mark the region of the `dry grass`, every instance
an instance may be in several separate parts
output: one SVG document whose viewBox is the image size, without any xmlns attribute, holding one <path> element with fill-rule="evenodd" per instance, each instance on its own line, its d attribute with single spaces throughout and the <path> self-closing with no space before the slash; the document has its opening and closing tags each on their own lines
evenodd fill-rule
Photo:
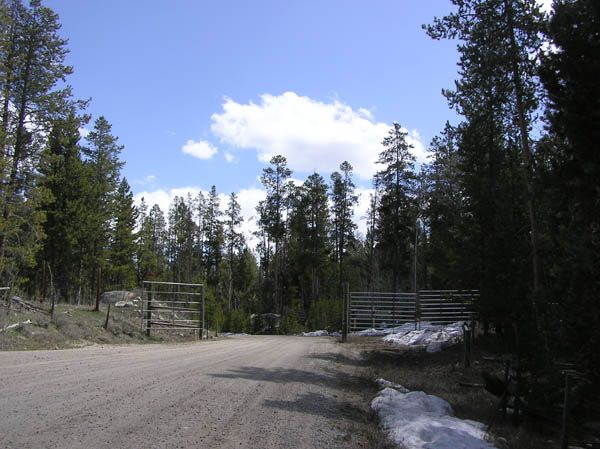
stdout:
<svg viewBox="0 0 600 449">
<path fill-rule="evenodd" d="M 377 393 L 372 381 L 380 377 L 402 385 L 411 390 L 420 390 L 443 398 L 453 406 L 456 416 L 463 419 L 470 419 L 482 422 L 489 426 L 495 445 L 500 449 L 535 449 L 559 447 L 559 429 L 553 428 L 535 429 L 528 425 L 515 426 L 510 418 L 503 418 L 498 410 L 499 400 L 482 388 L 461 386 L 461 383 L 482 384 L 481 371 L 485 370 L 502 376 L 502 365 L 496 362 L 483 360 L 484 352 L 479 348 L 474 349 L 470 368 L 463 368 L 463 351 L 460 345 L 438 353 L 430 354 L 422 350 L 400 347 L 384 343 L 381 338 L 371 337 L 350 337 L 350 349 L 360 355 L 363 362 L 361 373 L 365 380 L 371 382 L 369 393 L 373 396 Z"/>
<path fill-rule="evenodd" d="M 138 310 L 131 308 L 119 308 L 111 307 L 108 329 L 103 328 L 106 317 L 106 305 L 102 305 L 100 312 L 93 312 L 90 306 L 80 306 L 65 304 L 57 304 L 53 319 L 49 313 L 27 310 L 14 305 L 9 310 L 4 302 L 0 302 L 0 330 L 12 324 L 24 322 L 30 320 L 32 324 L 28 324 L 0 332 L 0 350 L 21 350 L 62 349 L 78 347 L 94 344 L 123 344 L 188 341 L 193 340 L 194 336 L 190 334 L 168 333 L 156 333 L 150 337 L 146 337 L 141 328 L 141 318 Z M 43 310 L 49 309 L 49 303 L 32 303 Z"/>
</svg>

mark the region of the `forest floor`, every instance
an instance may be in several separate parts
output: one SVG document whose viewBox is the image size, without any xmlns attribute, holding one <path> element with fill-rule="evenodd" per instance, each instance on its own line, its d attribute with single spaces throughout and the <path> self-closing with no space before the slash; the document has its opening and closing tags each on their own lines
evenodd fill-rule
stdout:
<svg viewBox="0 0 600 449">
<path fill-rule="evenodd" d="M 560 427 L 556 424 L 548 426 L 530 423 L 518 426 L 513 423 L 510 415 L 504 419 L 499 411 L 499 399 L 480 387 L 472 386 L 482 384 L 481 372 L 486 371 L 502 378 L 503 364 L 490 360 L 490 353 L 477 346 L 473 349 L 470 367 L 464 368 L 464 353 L 462 345 L 456 345 L 437 353 L 428 353 L 422 349 L 398 346 L 383 342 L 381 337 L 349 337 L 349 347 L 360 356 L 362 361 L 361 375 L 366 379 L 374 379 L 381 378 L 399 384 L 412 391 L 422 391 L 439 397 L 449 402 L 458 418 L 479 421 L 488 426 L 492 442 L 499 449 L 526 449 L 559 448 Z"/>
<path fill-rule="evenodd" d="M 28 308 L 13 302 L 9 309 L 5 301 L 0 301 L 0 351 L 15 350 L 33 350 L 74 348 L 97 344 L 118 344 L 176 342 L 192 341 L 197 338 L 187 330 L 177 333 L 155 333 L 148 338 L 142 330 L 142 323 L 139 309 L 132 307 L 119 308 L 111 306 L 110 315 L 107 329 L 103 329 L 106 320 L 107 304 L 102 304 L 99 312 L 93 311 L 90 305 L 57 304 L 53 317 L 49 316 L 50 302 L 27 302 L 36 309 Z"/>
</svg>

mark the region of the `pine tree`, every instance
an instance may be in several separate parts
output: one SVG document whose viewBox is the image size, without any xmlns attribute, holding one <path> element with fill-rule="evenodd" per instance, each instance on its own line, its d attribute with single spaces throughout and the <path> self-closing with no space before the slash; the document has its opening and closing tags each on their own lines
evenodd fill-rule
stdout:
<svg viewBox="0 0 600 449">
<path fill-rule="evenodd" d="M 225 227 L 224 234 L 225 246 L 227 253 L 228 286 L 227 290 L 228 310 L 232 311 L 232 301 L 234 290 L 234 269 L 236 264 L 236 260 L 244 246 L 244 237 L 238 230 L 244 220 L 241 214 L 241 207 L 237 199 L 237 195 L 232 192 L 229 197 L 228 206 L 225 215 Z"/>
<path fill-rule="evenodd" d="M 45 193 L 36 182 L 41 154 L 45 146 L 46 137 L 54 123 L 71 115 L 82 104 L 71 100 L 71 89 L 63 83 L 73 69 L 64 63 L 67 52 L 66 41 L 57 34 L 60 27 L 57 16 L 51 9 L 41 6 L 40 0 L 33 0 L 28 7 L 17 0 L 0 3 L 0 120 L 0 181 L 2 185 L 0 192 L 0 283 L 6 285 L 19 281 L 19 274 L 25 268 L 32 266 L 43 234 L 41 225 L 45 216 L 39 204 L 44 201 Z"/>
<path fill-rule="evenodd" d="M 196 227 L 193 217 L 193 211 L 189 202 L 180 197 L 175 197 L 170 207 L 168 221 L 168 243 L 167 250 L 172 282 L 179 282 L 188 283 L 192 281 L 193 272 L 194 244 L 194 238 L 196 234 Z"/>
<path fill-rule="evenodd" d="M 488 172 L 473 170 L 481 179 L 472 179 L 474 187 L 477 183 L 487 195 L 481 199 L 479 212 L 482 241 L 482 273 L 484 294 L 489 298 L 493 297 L 498 286 L 505 285 L 516 272 L 510 272 L 517 264 L 506 264 L 498 271 L 502 259 L 518 260 L 520 265 L 521 238 L 529 238 L 531 283 L 523 293 L 521 282 L 512 282 L 513 291 L 504 295 L 513 298 L 514 302 L 505 309 L 501 297 L 493 298 L 493 306 L 504 308 L 502 320 L 508 325 L 515 321 L 504 312 L 526 314 L 538 324 L 538 303 L 543 297 L 539 230 L 533 184 L 533 155 L 530 131 L 538 105 L 539 89 L 535 57 L 541 47 L 542 16 L 535 0 L 462 0 L 452 2 L 458 7 L 456 11 L 426 27 L 428 34 L 435 39 L 459 39 L 460 66 L 460 80 L 456 82 L 456 91 L 444 91 L 450 103 L 467 121 L 460 129 L 463 150 L 470 147 L 470 154 L 463 160 Z M 529 235 L 517 231 L 507 239 L 501 235 L 505 230 L 522 228 L 521 217 L 524 213 Z M 517 303 L 517 297 L 529 296 L 529 312 Z M 525 333 L 517 332 L 522 340 Z M 468 191 L 477 196 L 476 190 Z"/>
<path fill-rule="evenodd" d="M 600 84 L 598 78 L 600 63 L 600 6 L 596 0 L 563 0 L 554 2 L 554 13 L 547 28 L 548 35 L 555 48 L 544 54 L 541 76 L 548 98 L 549 138 L 542 146 L 544 152 L 543 171 L 540 182 L 546 197 L 547 220 L 552 251 L 549 266 L 552 297 L 556 298 L 557 308 L 552 315 L 552 323 L 563 332 L 555 335 L 557 349 L 591 375 L 593 384 L 600 385 L 600 359 L 597 348 L 600 337 L 598 326 L 582 325 L 582 316 L 589 323 L 600 321 L 600 306 L 598 302 L 598 274 L 600 270 L 600 222 L 598 211 L 600 207 L 600 110 Z"/>
<path fill-rule="evenodd" d="M 467 289 L 479 284 L 478 276 L 472 274 L 478 271 L 477 259 L 478 249 L 474 245 L 472 236 L 476 227 L 471 214 L 467 207 L 467 195 L 461 181 L 461 171 L 458 135 L 456 129 L 447 123 L 443 132 L 432 140 L 430 147 L 432 161 L 424 170 L 424 188 L 425 206 L 423 216 L 426 227 L 428 231 L 426 253 L 429 261 L 426 281 L 431 288 L 442 288 L 451 289 L 461 287 Z"/>
<path fill-rule="evenodd" d="M 403 131 L 400 125 L 396 123 L 382 143 L 384 149 L 380 154 L 377 163 L 382 165 L 383 169 L 376 174 L 378 184 L 381 192 L 377 214 L 377 226 L 378 248 L 382 257 L 382 267 L 388 270 L 390 277 L 389 287 L 394 292 L 399 290 L 401 286 L 408 287 L 411 282 L 402 283 L 401 278 L 410 279 L 410 264 L 406 263 L 411 259 L 410 245 L 414 234 L 416 217 L 414 162 L 415 158 L 409 150 L 413 147 L 406 142 L 407 133 Z"/>
<path fill-rule="evenodd" d="M 308 314 L 311 305 L 321 297 L 323 293 L 328 291 L 327 278 L 330 252 L 329 237 L 330 224 L 327 193 L 327 186 L 321 175 L 313 173 L 306 180 L 302 186 L 295 188 L 290 196 L 289 243 L 288 257 L 289 268 L 287 272 L 294 275 L 296 279 L 291 279 L 291 284 L 299 289 L 304 313 Z"/>
<path fill-rule="evenodd" d="M 114 200 L 114 216 L 107 256 L 109 263 L 108 269 L 106 275 L 109 283 L 120 289 L 128 289 L 134 286 L 136 281 L 134 261 L 135 245 L 135 236 L 134 232 L 137 216 L 137 211 L 133 203 L 133 196 L 127 181 L 124 177 L 119 184 Z"/>
<path fill-rule="evenodd" d="M 48 201 L 42 206 L 46 214 L 44 229 L 45 239 L 39 257 L 41 265 L 46 264 L 53 274 L 53 283 L 62 298 L 67 301 L 80 288 L 78 276 L 80 265 L 82 244 L 90 236 L 83 234 L 86 209 L 85 205 L 88 173 L 81 158 L 79 128 L 82 120 L 71 116 L 68 120 L 56 122 L 53 127 L 48 139 L 48 144 L 41 161 L 40 170 L 41 177 L 39 182 L 49 193 Z"/>
<path fill-rule="evenodd" d="M 215 298 L 218 302 L 222 299 L 219 294 L 220 279 L 220 273 L 222 258 L 222 253 L 224 238 L 223 224 L 221 220 L 222 212 L 220 209 L 220 201 L 214 185 L 208 195 L 203 219 L 204 233 L 204 255 L 206 266 L 206 274 L 207 284 L 213 288 L 215 293 Z"/>
<path fill-rule="evenodd" d="M 287 207 L 289 187 L 287 181 L 293 172 L 287 166 L 287 161 L 285 157 L 278 155 L 272 158 L 270 162 L 273 167 L 264 168 L 261 181 L 266 191 L 266 199 L 260 202 L 257 211 L 259 215 L 259 225 L 264 233 L 265 241 L 263 245 L 264 254 L 263 259 L 268 264 L 266 268 L 270 270 L 270 246 L 272 241 L 274 246 L 273 263 L 272 271 L 273 275 L 272 280 L 273 290 L 265 293 L 273 299 L 271 303 L 274 310 L 282 311 L 284 306 L 282 300 L 282 291 L 280 281 L 282 263 L 283 265 L 282 246 L 286 231 L 284 214 Z"/>
<path fill-rule="evenodd" d="M 89 188 L 87 194 L 87 220 L 84 230 L 89 239 L 83 252 L 85 269 L 91 286 L 98 281 L 97 270 L 104 272 L 108 269 L 108 256 L 111 228 L 114 224 L 115 210 L 115 197 L 120 177 L 120 171 L 124 163 L 120 161 L 119 156 L 123 148 L 118 142 L 118 138 L 112 134 L 111 126 L 105 118 L 101 116 L 94 123 L 93 129 L 86 137 L 88 145 L 82 148 L 82 152 L 85 157 L 85 163 L 90 172 Z"/>
<path fill-rule="evenodd" d="M 338 276 L 338 296 L 341 297 L 342 293 L 342 283 L 347 280 L 344 271 L 344 261 L 347 253 L 355 241 L 355 233 L 356 226 L 352 219 L 353 217 L 353 209 L 358 201 L 358 197 L 355 193 L 355 187 L 352 177 L 353 166 L 345 160 L 340 166 L 341 174 L 335 171 L 331 176 L 331 191 L 330 196 L 332 204 L 331 208 L 332 222 L 332 239 L 334 243 L 334 255 L 337 266 Z"/>
</svg>

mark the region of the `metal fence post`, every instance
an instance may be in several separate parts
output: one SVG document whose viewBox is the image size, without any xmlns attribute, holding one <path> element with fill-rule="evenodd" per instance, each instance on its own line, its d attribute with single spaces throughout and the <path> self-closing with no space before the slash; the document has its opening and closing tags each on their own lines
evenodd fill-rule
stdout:
<svg viewBox="0 0 600 449">
<path fill-rule="evenodd" d="M 145 317 L 146 321 L 146 336 L 150 337 L 151 333 L 151 316 L 152 314 L 151 309 L 152 293 L 148 291 L 148 295 L 147 304 Z"/>
<path fill-rule="evenodd" d="M 347 340 L 348 328 L 349 324 L 348 319 L 349 299 L 349 284 L 345 282 L 344 286 L 343 299 L 343 309 L 342 314 L 343 312 L 342 331 L 342 342 L 346 342 Z"/>
<path fill-rule="evenodd" d="M 204 286 L 202 286 L 201 291 L 201 297 L 202 317 L 202 335 L 201 339 L 205 338 L 204 337 L 205 323 L 205 303 Z M 207 335 L 207 340 L 208 338 L 208 333 Z"/>
</svg>

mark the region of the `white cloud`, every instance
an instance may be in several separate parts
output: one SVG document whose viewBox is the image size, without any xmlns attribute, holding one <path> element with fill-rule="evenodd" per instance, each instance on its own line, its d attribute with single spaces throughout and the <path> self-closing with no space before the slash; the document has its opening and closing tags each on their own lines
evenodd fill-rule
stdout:
<svg viewBox="0 0 600 449">
<path fill-rule="evenodd" d="M 315 170 L 326 173 L 339 169 L 339 164 L 345 160 L 351 163 L 357 176 L 363 179 L 370 179 L 378 168 L 375 163 L 382 148 L 381 142 L 391 128 L 388 124 L 375 121 L 371 112 L 361 108 L 355 111 L 351 107 L 336 100 L 330 103 L 325 103 L 291 92 L 286 92 L 278 96 L 267 94 L 261 96 L 260 104 L 241 104 L 227 98 L 223 105 L 223 112 L 212 114 L 211 130 L 223 142 L 241 149 L 255 149 L 261 162 L 268 162 L 273 155 L 281 154 L 287 158 L 289 166 L 294 170 L 309 172 Z M 408 142 L 415 146 L 413 151 L 419 163 L 426 159 L 426 152 L 417 131 L 409 131 Z"/>
<path fill-rule="evenodd" d="M 225 152 L 224 155 L 224 160 L 225 158 L 226 162 L 231 163 L 235 162 L 235 157 L 232 153 L 228 152 Z"/>
<path fill-rule="evenodd" d="M 175 188 L 167 190 L 163 189 L 159 189 L 151 191 L 143 191 L 134 195 L 134 201 L 136 205 L 140 204 L 142 197 L 150 210 L 154 205 L 157 204 L 163 212 L 166 219 L 171 202 L 176 196 L 186 198 L 189 192 L 193 197 L 197 196 L 198 192 L 202 191 L 205 193 L 201 188 L 193 186 L 185 187 Z"/>
<path fill-rule="evenodd" d="M 196 141 L 190 139 L 185 143 L 181 149 L 183 153 L 188 154 L 199 159 L 211 159 L 219 151 L 212 144 L 204 140 Z"/>
</svg>

